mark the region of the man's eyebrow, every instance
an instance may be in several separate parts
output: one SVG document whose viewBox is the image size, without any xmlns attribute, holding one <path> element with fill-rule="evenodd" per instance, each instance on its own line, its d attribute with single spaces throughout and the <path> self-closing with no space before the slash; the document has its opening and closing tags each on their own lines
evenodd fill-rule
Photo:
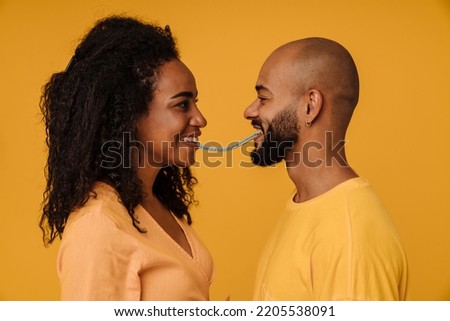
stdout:
<svg viewBox="0 0 450 321">
<path fill-rule="evenodd" d="M 266 87 L 262 85 L 256 85 L 255 88 L 257 92 L 264 91 L 266 91 L 270 93 L 270 90 Z"/>
<path fill-rule="evenodd" d="M 179 98 L 180 97 L 195 98 L 197 95 L 192 92 L 188 91 L 182 91 L 171 97 L 171 99 Z"/>
</svg>

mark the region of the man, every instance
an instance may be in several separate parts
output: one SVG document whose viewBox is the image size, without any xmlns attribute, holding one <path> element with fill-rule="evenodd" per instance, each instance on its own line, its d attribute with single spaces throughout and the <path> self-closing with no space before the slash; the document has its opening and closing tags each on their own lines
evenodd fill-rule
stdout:
<svg viewBox="0 0 450 321">
<path fill-rule="evenodd" d="M 407 267 L 405 255 L 398 235 L 383 206 L 366 180 L 360 177 L 348 164 L 345 153 L 345 134 L 359 97 L 359 82 L 357 70 L 351 55 L 343 46 L 331 40 L 320 38 L 308 38 L 288 43 L 275 50 L 263 64 L 256 84 L 257 98 L 245 111 L 244 116 L 252 121 L 252 125 L 264 133 L 255 140 L 255 149 L 250 156 L 256 165 L 267 166 L 285 160 L 288 174 L 296 189 L 289 199 L 285 209 L 262 255 L 256 280 L 254 300 L 405 300 Z"/>
</svg>

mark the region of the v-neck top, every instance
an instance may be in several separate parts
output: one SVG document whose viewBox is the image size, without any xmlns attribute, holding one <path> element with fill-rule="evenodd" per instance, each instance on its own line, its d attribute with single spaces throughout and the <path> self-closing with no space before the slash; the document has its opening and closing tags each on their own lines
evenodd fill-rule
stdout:
<svg viewBox="0 0 450 321">
<path fill-rule="evenodd" d="M 104 183 L 97 182 L 93 189 L 94 194 L 84 206 L 70 214 L 65 229 L 58 254 L 57 268 L 61 286 L 61 299 L 67 300 L 209 300 L 209 288 L 214 276 L 213 261 L 209 252 L 193 229 L 185 220 L 174 217 L 184 232 L 192 252 L 192 256 L 173 239 L 162 228 L 142 206 L 138 205 L 135 209 L 135 214 L 143 233 L 139 231 L 132 225 L 132 221 L 125 207 L 120 203 L 118 195 L 114 188 Z"/>
</svg>

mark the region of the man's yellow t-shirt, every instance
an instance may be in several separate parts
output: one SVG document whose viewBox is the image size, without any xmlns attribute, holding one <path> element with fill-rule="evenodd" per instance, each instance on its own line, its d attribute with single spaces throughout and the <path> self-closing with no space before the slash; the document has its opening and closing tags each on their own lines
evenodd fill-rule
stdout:
<svg viewBox="0 0 450 321">
<path fill-rule="evenodd" d="M 257 274 L 254 299 L 259 300 L 404 300 L 407 280 L 407 266 L 405 254 L 396 230 L 385 209 L 367 181 L 358 177 L 344 182 L 323 194 L 304 203 L 295 203 L 292 195 L 262 255 Z"/>
</svg>

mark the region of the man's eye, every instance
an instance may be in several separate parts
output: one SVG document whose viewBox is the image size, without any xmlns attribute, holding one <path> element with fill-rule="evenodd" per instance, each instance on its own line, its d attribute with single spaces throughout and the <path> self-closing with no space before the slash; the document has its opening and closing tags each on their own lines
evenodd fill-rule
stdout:
<svg viewBox="0 0 450 321">
<path fill-rule="evenodd" d="M 259 98 L 260 102 L 264 104 L 267 100 L 267 98 L 259 96 L 258 95 L 258 100 Z"/>
</svg>

